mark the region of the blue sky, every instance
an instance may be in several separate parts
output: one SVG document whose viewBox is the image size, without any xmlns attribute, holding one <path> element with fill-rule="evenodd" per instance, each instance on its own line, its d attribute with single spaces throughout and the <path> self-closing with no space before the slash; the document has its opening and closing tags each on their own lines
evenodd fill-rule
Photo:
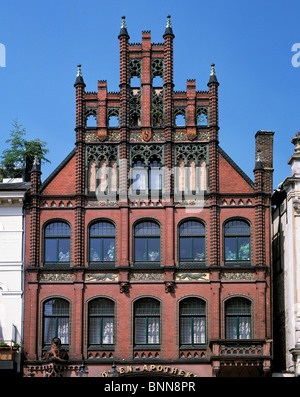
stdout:
<svg viewBox="0 0 300 397">
<path fill-rule="evenodd" d="M 162 43 L 168 13 L 170 14 L 174 33 L 174 73 L 175 91 L 186 90 L 186 79 L 196 79 L 196 90 L 206 90 L 211 66 L 214 61 L 219 84 L 219 103 L 220 145 L 237 164 L 253 179 L 254 157 L 254 135 L 259 130 L 275 130 L 274 145 L 274 189 L 291 173 L 287 163 L 294 149 L 291 139 L 300 128 L 299 112 L 300 108 L 300 67 L 292 66 L 292 45 L 300 42 L 300 2 L 296 0 L 275 1 L 259 0 L 246 1 L 226 0 L 203 1 L 197 0 L 173 1 L 113 0 L 91 0 L 87 2 L 76 0 L 2 0 L 0 7 L 0 43 L 4 44 L 6 51 L 6 67 L 0 67 L 0 152 L 6 147 L 5 141 L 8 137 L 15 118 L 27 129 L 27 139 L 40 138 L 48 143 L 50 164 L 43 166 L 43 180 L 52 172 L 74 147 L 75 137 L 75 92 L 74 85 L 78 63 L 82 63 L 82 69 L 87 91 L 97 91 L 97 80 L 107 80 L 109 91 L 119 91 L 119 44 L 118 37 L 122 15 L 126 15 L 126 23 L 131 42 L 141 42 L 142 30 L 151 30 L 152 42 Z"/>
</svg>

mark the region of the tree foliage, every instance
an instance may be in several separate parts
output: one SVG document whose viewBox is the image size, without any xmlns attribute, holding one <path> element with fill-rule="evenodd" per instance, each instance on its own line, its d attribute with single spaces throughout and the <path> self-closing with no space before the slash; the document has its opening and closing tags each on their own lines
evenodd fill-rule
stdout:
<svg viewBox="0 0 300 397">
<path fill-rule="evenodd" d="M 20 177 L 24 175 L 25 169 L 28 164 L 33 164 L 34 159 L 37 158 L 40 164 L 47 162 L 51 162 L 44 156 L 50 151 L 46 147 L 47 143 L 37 139 L 27 141 L 25 138 L 26 134 L 26 129 L 15 119 L 12 124 L 13 128 L 10 132 L 10 138 L 5 141 L 10 146 L 4 150 L 0 158 L 1 160 L 1 170 L 3 177 L 10 177 L 8 178 Z"/>
</svg>

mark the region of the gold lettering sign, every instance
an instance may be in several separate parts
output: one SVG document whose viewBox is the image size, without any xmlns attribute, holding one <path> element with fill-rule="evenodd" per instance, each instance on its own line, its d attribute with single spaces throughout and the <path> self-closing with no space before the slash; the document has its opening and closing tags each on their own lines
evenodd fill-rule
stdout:
<svg viewBox="0 0 300 397">
<path fill-rule="evenodd" d="M 171 366 L 161 365 L 157 365 L 151 364 L 153 365 L 148 365 L 134 366 L 130 365 L 117 368 L 117 372 L 118 371 L 120 375 L 129 374 L 148 372 L 152 373 L 167 374 L 185 377 L 197 377 L 199 376 L 189 371 L 187 371 L 183 369 Z M 108 377 L 108 371 L 104 371 L 100 373 L 101 378 L 102 377 Z"/>
</svg>

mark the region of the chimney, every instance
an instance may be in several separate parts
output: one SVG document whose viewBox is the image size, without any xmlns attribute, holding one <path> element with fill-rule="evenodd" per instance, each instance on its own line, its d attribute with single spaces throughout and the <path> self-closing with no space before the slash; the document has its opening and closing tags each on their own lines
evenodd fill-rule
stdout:
<svg viewBox="0 0 300 397">
<path fill-rule="evenodd" d="M 274 131 L 267 131 L 259 130 L 255 136 L 255 156 L 256 162 L 258 158 L 259 158 L 264 171 L 263 174 L 263 191 L 267 193 L 272 194 L 273 190 L 273 142 Z"/>
</svg>

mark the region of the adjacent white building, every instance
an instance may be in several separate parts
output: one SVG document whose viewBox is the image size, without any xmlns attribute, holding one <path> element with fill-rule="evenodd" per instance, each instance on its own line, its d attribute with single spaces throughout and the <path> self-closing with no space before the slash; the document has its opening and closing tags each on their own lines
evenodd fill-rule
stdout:
<svg viewBox="0 0 300 397">
<path fill-rule="evenodd" d="M 296 135 L 291 141 L 294 145 L 294 151 L 288 163 L 291 167 L 291 176 L 286 178 L 278 187 L 274 193 L 272 202 L 273 206 L 273 226 L 272 230 L 273 254 L 273 277 L 274 325 L 274 376 L 300 376 L 300 134 L 298 131 Z"/>
<path fill-rule="evenodd" d="M 24 201 L 26 192 L 30 185 L 21 179 L 5 180 L 0 185 L 0 335 L 1 341 L 5 342 L 9 345 L 22 341 L 22 323 L 23 301 L 23 277 L 24 229 Z M 20 352 L 15 355 L 15 363 L 0 359 L 0 369 L 11 369 L 13 366 L 18 372 L 20 368 Z"/>
</svg>

